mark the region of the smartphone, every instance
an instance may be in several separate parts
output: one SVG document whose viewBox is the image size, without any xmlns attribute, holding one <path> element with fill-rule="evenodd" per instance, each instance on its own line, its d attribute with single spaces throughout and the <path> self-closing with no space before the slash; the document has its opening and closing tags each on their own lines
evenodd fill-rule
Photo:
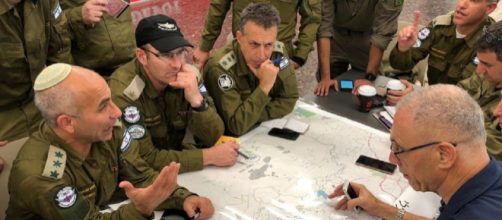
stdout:
<svg viewBox="0 0 502 220">
<path fill-rule="evenodd" d="M 352 80 L 345 80 L 341 79 L 343 80 L 339 80 L 339 85 L 340 91 L 345 91 L 349 92 L 353 90 L 354 86 L 354 84 Z"/>
<path fill-rule="evenodd" d="M 394 164 L 380 160 L 374 158 L 368 157 L 364 155 L 360 155 L 360 157 L 356 160 L 356 164 L 362 166 L 376 170 L 382 172 L 389 174 L 393 174 L 397 166 Z"/>
<path fill-rule="evenodd" d="M 281 128 L 283 129 L 277 128 L 272 128 L 268 133 L 269 135 L 286 139 L 291 140 L 295 140 L 299 137 L 300 133 L 297 132 L 286 128 Z"/>
<path fill-rule="evenodd" d="M 342 188 L 343 188 L 343 191 L 346 197 L 350 199 L 354 199 L 358 197 L 358 195 L 351 185 L 349 181 L 345 181 Z M 362 209 L 358 206 L 357 205 L 354 209 L 354 211 L 358 212 Z"/>
</svg>

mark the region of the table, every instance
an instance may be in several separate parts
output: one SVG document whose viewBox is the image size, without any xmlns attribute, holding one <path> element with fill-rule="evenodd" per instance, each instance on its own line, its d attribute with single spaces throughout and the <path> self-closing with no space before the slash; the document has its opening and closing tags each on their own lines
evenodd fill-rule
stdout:
<svg viewBox="0 0 502 220">
<path fill-rule="evenodd" d="M 326 199 L 327 195 L 332 192 L 335 186 L 347 180 L 365 183 L 370 191 L 385 201 L 392 203 L 408 188 L 408 183 L 399 172 L 389 175 L 355 165 L 356 159 L 362 154 L 383 160 L 387 160 L 389 153 L 389 134 L 322 110 L 312 105 L 299 101 L 293 113 L 287 116 L 310 124 L 309 129 L 295 141 L 269 136 L 267 133 L 270 128 L 260 126 L 241 137 L 241 151 L 256 155 L 251 161 L 240 157 L 238 163 L 228 168 L 208 167 L 201 171 L 182 174 L 178 178 L 179 183 L 194 192 L 211 199 L 215 208 L 215 216 L 211 219 L 256 219 L 262 220 L 285 219 L 337 219 L 342 218 L 373 219 L 364 213 L 358 214 L 352 211 L 334 211 L 337 200 Z"/>
</svg>

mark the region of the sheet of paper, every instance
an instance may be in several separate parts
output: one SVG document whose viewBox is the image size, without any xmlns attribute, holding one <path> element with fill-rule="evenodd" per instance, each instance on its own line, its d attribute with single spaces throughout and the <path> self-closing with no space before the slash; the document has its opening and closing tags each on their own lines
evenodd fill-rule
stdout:
<svg viewBox="0 0 502 220">
<path fill-rule="evenodd" d="M 287 122 L 287 119 L 279 118 L 281 119 L 277 119 L 266 121 L 261 123 L 261 125 L 266 127 L 269 128 L 279 128 L 283 129 Z"/>
<path fill-rule="evenodd" d="M 394 203 L 395 207 L 399 208 L 403 208 L 407 211 L 430 219 L 437 216 L 440 205 L 440 198 L 437 194 L 430 192 L 419 192 L 414 190 L 409 186 L 398 198 Z"/>
</svg>

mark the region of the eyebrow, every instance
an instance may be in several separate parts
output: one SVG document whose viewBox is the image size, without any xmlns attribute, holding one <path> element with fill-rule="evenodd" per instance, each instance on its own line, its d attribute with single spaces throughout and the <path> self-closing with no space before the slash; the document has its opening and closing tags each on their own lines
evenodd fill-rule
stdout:
<svg viewBox="0 0 502 220">
<path fill-rule="evenodd" d="M 100 109 L 106 105 L 111 99 L 110 97 L 103 99 L 100 103 L 99 102 L 98 109 Z"/>
</svg>

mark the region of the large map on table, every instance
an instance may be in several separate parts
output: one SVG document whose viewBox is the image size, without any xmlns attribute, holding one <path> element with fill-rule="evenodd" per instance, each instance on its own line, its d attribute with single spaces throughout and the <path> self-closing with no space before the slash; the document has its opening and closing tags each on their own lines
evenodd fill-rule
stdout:
<svg viewBox="0 0 502 220">
<path fill-rule="evenodd" d="M 388 175 L 355 165 L 355 161 L 361 154 L 387 161 L 389 153 L 389 134 L 377 130 L 320 110 L 311 105 L 299 102 L 293 113 L 288 116 L 310 124 L 309 130 L 295 141 L 287 140 L 267 135 L 269 128 L 262 126 L 255 129 L 241 138 L 241 150 L 255 154 L 255 159 L 246 160 L 240 157 L 237 164 L 229 168 L 218 168 L 210 167 L 198 172 L 179 175 L 179 183 L 192 191 L 204 196 L 211 198 L 215 207 L 215 215 L 212 219 L 255 219 L 259 220 L 284 219 L 372 219 L 367 214 L 350 211 L 334 211 L 335 201 L 326 199 L 327 195 L 332 192 L 335 186 L 347 180 L 363 183 L 377 196 L 391 203 L 408 187 L 407 181 L 396 171 L 394 175 Z"/>
</svg>

